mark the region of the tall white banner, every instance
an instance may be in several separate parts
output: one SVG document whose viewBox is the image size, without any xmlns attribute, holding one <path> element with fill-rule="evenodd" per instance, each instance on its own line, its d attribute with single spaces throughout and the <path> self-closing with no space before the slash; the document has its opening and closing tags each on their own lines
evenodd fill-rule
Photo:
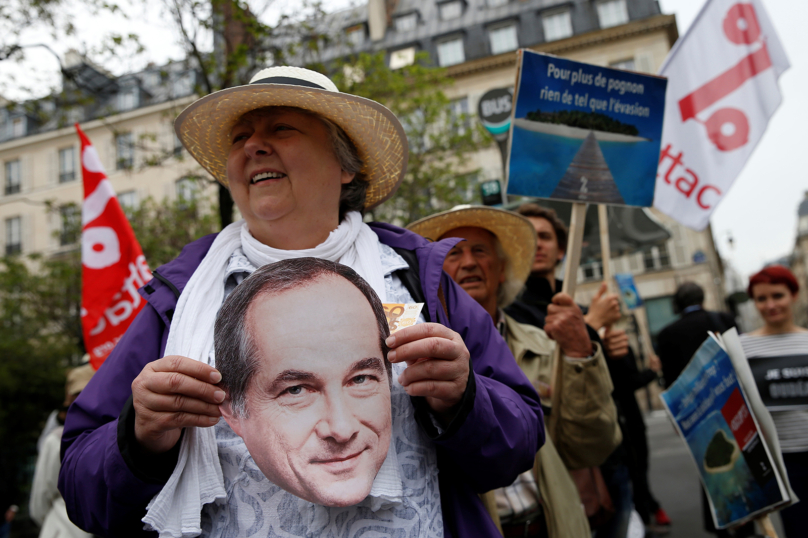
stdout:
<svg viewBox="0 0 808 538">
<path fill-rule="evenodd" d="M 705 229 L 713 211 L 733 183 L 762 136 L 771 117 L 781 102 L 777 79 L 790 66 L 784 50 L 760 0 L 741 2 L 734 0 L 708 0 L 688 31 L 676 44 L 660 70 L 660 75 L 668 77 L 668 84 L 663 133 L 654 202 L 656 208 L 683 224 L 697 230 Z"/>
</svg>

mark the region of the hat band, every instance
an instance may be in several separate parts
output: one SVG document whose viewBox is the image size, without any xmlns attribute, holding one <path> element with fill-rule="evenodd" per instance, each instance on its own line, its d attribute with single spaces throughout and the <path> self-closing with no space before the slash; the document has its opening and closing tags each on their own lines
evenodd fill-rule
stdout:
<svg viewBox="0 0 808 538">
<path fill-rule="evenodd" d="M 313 82 L 302 79 L 291 77 L 270 77 L 251 82 L 249 84 L 278 84 L 302 86 L 326 90 L 326 88 Z"/>
</svg>

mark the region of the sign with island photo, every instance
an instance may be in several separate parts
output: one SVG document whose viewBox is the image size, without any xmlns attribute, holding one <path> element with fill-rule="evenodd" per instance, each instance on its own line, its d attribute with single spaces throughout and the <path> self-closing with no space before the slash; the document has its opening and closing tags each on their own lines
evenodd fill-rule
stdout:
<svg viewBox="0 0 808 538">
<path fill-rule="evenodd" d="M 648 207 L 652 205 L 659 157 L 667 79 L 582 63 L 521 49 L 514 101 L 508 162 L 507 194 L 580 202 Z"/>
<path fill-rule="evenodd" d="M 727 349 L 741 349 L 734 329 L 719 337 L 711 334 L 670 388 L 661 394 L 663 402 L 677 429 L 689 448 L 708 497 L 715 525 L 719 529 L 736 526 L 791 503 L 790 487 L 784 474 L 781 456 L 763 434 L 757 414 L 766 412 L 751 403 L 746 391 L 756 389 L 746 383 L 752 377 L 748 371 L 738 371 L 738 366 L 748 368 L 745 357 L 731 358 Z"/>
</svg>

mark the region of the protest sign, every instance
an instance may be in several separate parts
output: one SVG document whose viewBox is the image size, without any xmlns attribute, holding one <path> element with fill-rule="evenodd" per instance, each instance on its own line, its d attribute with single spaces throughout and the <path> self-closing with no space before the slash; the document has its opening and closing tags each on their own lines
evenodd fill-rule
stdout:
<svg viewBox="0 0 808 538">
<path fill-rule="evenodd" d="M 634 310 L 641 306 L 644 304 L 637 289 L 632 275 L 628 273 L 623 273 L 614 275 L 624 303 L 629 310 Z"/>
<path fill-rule="evenodd" d="M 574 201 L 649 207 L 653 200 L 655 178 L 659 156 L 666 83 L 663 78 L 586 64 L 522 49 L 519 65 L 512 117 L 507 194 Z"/>
<path fill-rule="evenodd" d="M 721 337 L 711 334 L 696 353 L 686 368 L 669 389 L 661 395 L 664 404 L 676 427 L 690 450 L 708 497 L 715 526 L 720 529 L 738 525 L 789 504 L 793 498 L 776 441 L 772 442 L 772 431 L 766 431 L 761 427 L 757 417 L 762 416 L 765 422 L 772 422 L 768 413 L 759 403 L 755 386 L 749 383 L 748 369 L 736 333 L 733 328 Z M 737 356 L 731 358 L 729 352 Z"/>
<path fill-rule="evenodd" d="M 808 409 L 808 365 L 808 355 L 797 355 L 772 356 L 760 357 L 749 357 L 749 364 L 764 405 L 771 410 Z"/>
<path fill-rule="evenodd" d="M 140 246 L 106 176 L 98 154 L 88 138 L 76 124 L 76 129 L 81 141 L 81 156 L 84 192 L 84 201 L 82 209 L 82 296 L 81 319 L 85 346 L 90 356 L 90 362 L 95 369 L 99 368 L 138 313 L 146 305 L 137 290 L 151 280 L 152 276 Z"/>
<path fill-rule="evenodd" d="M 696 230 L 705 228 L 713 211 L 733 183 L 764 133 L 769 120 L 782 102 L 777 79 L 790 66 L 785 52 L 760 0 L 750 0 L 742 3 L 735 0 L 708 0 L 685 35 L 677 41 L 659 73 L 669 79 L 664 127 L 654 207 L 679 222 Z"/>
</svg>

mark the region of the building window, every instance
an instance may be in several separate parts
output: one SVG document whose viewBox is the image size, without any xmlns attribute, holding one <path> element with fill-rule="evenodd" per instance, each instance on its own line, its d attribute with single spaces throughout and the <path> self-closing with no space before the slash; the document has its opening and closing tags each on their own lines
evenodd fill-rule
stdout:
<svg viewBox="0 0 808 538">
<path fill-rule="evenodd" d="M 487 3 L 488 7 L 496 7 L 501 6 L 506 4 L 510 1 L 508 0 L 487 0 L 486 4 Z"/>
<path fill-rule="evenodd" d="M 137 191 L 131 190 L 120 193 L 117 197 L 120 205 L 122 209 L 128 218 L 132 218 L 131 217 L 138 204 L 138 200 Z"/>
<path fill-rule="evenodd" d="M 139 103 L 139 88 L 135 87 L 123 90 L 117 95 L 117 105 L 118 111 L 124 111 L 131 110 L 138 107 Z"/>
<path fill-rule="evenodd" d="M 570 12 L 568 11 L 557 12 L 543 15 L 542 19 L 545 41 L 553 41 L 569 37 L 573 35 Z"/>
<path fill-rule="evenodd" d="M 21 137 L 26 135 L 26 119 L 21 117 L 12 119 L 12 137 Z"/>
<path fill-rule="evenodd" d="M 670 267 L 670 256 L 666 243 L 653 247 L 646 248 L 643 252 L 643 265 L 645 270 L 647 271 L 666 268 Z"/>
<path fill-rule="evenodd" d="M 410 65 L 414 64 L 416 50 L 415 46 L 391 52 L 389 68 L 393 70 L 401 68 Z"/>
<path fill-rule="evenodd" d="M 458 126 L 457 133 L 463 135 L 471 127 L 469 111 L 469 101 L 467 97 L 463 97 L 452 101 L 450 105 L 452 117 L 452 127 Z"/>
<path fill-rule="evenodd" d="M 13 217 L 5 220 L 5 229 L 6 233 L 5 250 L 5 255 L 13 255 L 22 251 L 22 247 L 21 238 L 22 234 L 21 227 L 21 217 Z"/>
<path fill-rule="evenodd" d="M 603 272 L 603 267 L 601 261 L 582 264 L 581 267 L 582 271 L 584 280 L 588 281 L 593 280 L 598 280 L 602 278 Z"/>
<path fill-rule="evenodd" d="M 176 193 L 178 202 L 181 207 L 186 208 L 193 204 L 195 201 L 197 196 L 198 188 L 197 182 L 193 179 L 188 177 L 184 177 L 175 182 Z"/>
<path fill-rule="evenodd" d="M 347 40 L 348 44 L 352 47 L 359 47 L 364 43 L 365 39 L 365 26 L 360 24 L 347 29 L 346 32 Z"/>
<path fill-rule="evenodd" d="M 71 204 L 60 207 L 60 219 L 61 225 L 59 237 L 60 239 L 60 246 L 65 246 L 77 243 L 81 232 L 81 214 L 79 208 L 75 205 Z"/>
<path fill-rule="evenodd" d="M 116 170 L 127 170 L 132 168 L 134 164 L 134 146 L 132 133 L 124 133 L 116 135 Z"/>
<path fill-rule="evenodd" d="M 452 39 L 438 43 L 437 48 L 439 66 L 445 67 L 462 63 L 465 61 L 464 46 L 462 37 L 456 37 Z"/>
<path fill-rule="evenodd" d="M 395 18 L 394 23 L 396 31 L 401 32 L 407 32 L 415 30 L 417 25 L 418 17 L 417 13 L 412 13 L 404 15 Z"/>
<path fill-rule="evenodd" d="M 608 28 L 627 23 L 629 19 L 628 13 L 625 0 L 608 0 L 597 3 L 597 8 L 598 16 L 601 28 Z"/>
<path fill-rule="evenodd" d="M 491 50 L 491 54 L 498 54 L 515 50 L 518 48 L 517 31 L 515 24 L 508 24 L 510 25 L 493 28 L 489 31 Z"/>
<path fill-rule="evenodd" d="M 73 147 L 59 149 L 59 182 L 62 183 L 73 181 L 76 175 L 75 170 L 75 151 Z"/>
<path fill-rule="evenodd" d="M 171 88 L 173 97 L 179 97 L 192 94 L 195 82 L 195 71 L 188 71 L 186 72 L 176 73 L 173 78 Z"/>
<path fill-rule="evenodd" d="M 20 160 L 13 160 L 5 163 L 5 195 L 19 193 L 21 189 L 21 177 Z"/>
<path fill-rule="evenodd" d="M 439 5 L 440 16 L 441 20 L 448 20 L 457 18 L 462 15 L 462 0 L 451 0 L 453 1 L 445 2 Z"/>
<path fill-rule="evenodd" d="M 615 62 L 610 63 L 609 67 L 626 70 L 632 71 L 636 71 L 636 68 L 634 58 L 630 58 L 628 59 L 622 60 Z"/>
</svg>

